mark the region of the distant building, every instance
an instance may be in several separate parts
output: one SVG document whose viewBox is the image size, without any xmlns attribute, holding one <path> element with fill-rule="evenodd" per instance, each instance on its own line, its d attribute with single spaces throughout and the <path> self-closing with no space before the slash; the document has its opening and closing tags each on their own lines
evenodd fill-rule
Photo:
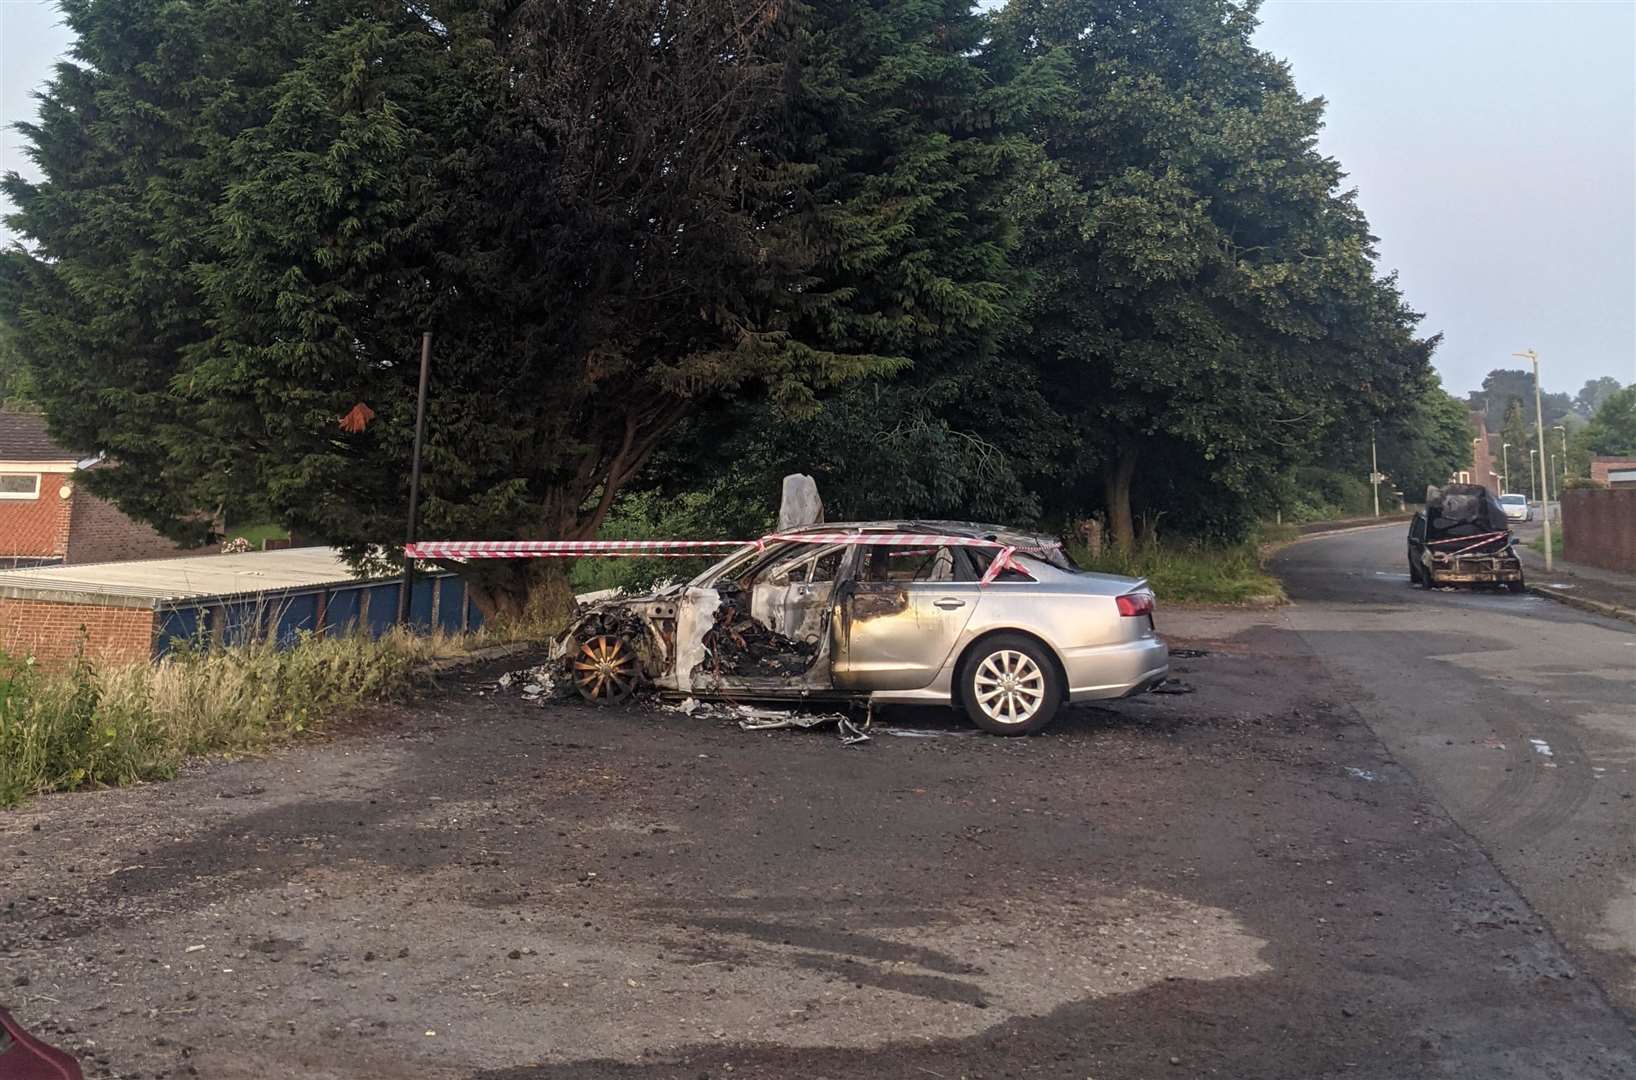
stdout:
<svg viewBox="0 0 1636 1080">
<path fill-rule="evenodd" d="M 1590 478 L 1600 485 L 1612 487 L 1636 486 L 1636 458 L 1605 456 L 1592 457 L 1590 464 Z"/>
<path fill-rule="evenodd" d="M 185 549 L 147 525 L 130 518 L 112 504 L 85 491 L 77 481 L 81 470 L 96 463 L 57 444 L 48 434 L 43 416 L 25 413 L 0 413 L 0 568 L 119 561 L 153 558 L 176 553 Z"/>
<path fill-rule="evenodd" d="M 1472 464 L 1470 470 L 1459 470 L 1452 479 L 1461 482 L 1481 485 L 1497 493 L 1502 490 L 1502 476 L 1495 468 L 1496 458 L 1492 451 L 1484 413 L 1474 410 L 1469 416 L 1475 433 L 1473 441 Z"/>
</svg>

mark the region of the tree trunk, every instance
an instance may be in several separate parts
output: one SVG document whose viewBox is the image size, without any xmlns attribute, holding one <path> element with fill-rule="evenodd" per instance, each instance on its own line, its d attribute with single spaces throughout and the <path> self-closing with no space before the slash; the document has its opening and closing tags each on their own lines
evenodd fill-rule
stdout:
<svg viewBox="0 0 1636 1080">
<path fill-rule="evenodd" d="M 1115 461 L 1103 469 L 1103 474 L 1108 530 L 1115 545 L 1127 551 L 1135 545 L 1134 524 L 1131 507 L 1131 490 L 1137 459 L 1135 449 L 1122 445 Z"/>
<path fill-rule="evenodd" d="M 530 636 L 551 637 L 566 627 L 574 609 L 575 602 L 568 575 L 569 561 L 557 558 L 474 560 L 459 568 L 471 598 L 488 624 L 507 626 Z"/>
</svg>

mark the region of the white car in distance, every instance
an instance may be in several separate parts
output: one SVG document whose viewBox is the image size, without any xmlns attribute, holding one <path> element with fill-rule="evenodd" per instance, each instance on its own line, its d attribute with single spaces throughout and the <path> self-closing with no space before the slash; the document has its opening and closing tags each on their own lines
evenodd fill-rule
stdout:
<svg viewBox="0 0 1636 1080">
<path fill-rule="evenodd" d="M 1533 520 L 1533 508 L 1526 495 L 1507 493 L 1499 496 L 1499 501 L 1504 511 L 1507 520 L 1528 522 Z"/>
</svg>

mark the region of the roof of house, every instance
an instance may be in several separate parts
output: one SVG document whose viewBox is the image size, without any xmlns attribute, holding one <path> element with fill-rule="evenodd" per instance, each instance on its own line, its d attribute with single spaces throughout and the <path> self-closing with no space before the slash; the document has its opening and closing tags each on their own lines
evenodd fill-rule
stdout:
<svg viewBox="0 0 1636 1080">
<path fill-rule="evenodd" d="M 165 601 L 287 591 L 358 581 L 338 551 L 321 546 L 229 555 L 214 554 L 110 563 L 48 566 L 0 572 L 0 596 L 52 599 L 62 602 L 105 603 L 117 606 L 152 606 Z"/>
<path fill-rule="evenodd" d="M 47 430 L 45 419 L 41 414 L 27 413 L 0 412 L 0 461 L 49 462 L 74 462 L 83 456 L 66 449 L 52 439 Z"/>
</svg>

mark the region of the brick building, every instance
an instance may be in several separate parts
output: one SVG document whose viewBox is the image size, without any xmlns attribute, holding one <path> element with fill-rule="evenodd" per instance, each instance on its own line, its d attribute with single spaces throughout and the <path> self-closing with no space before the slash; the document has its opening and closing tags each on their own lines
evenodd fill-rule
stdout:
<svg viewBox="0 0 1636 1080">
<path fill-rule="evenodd" d="M 1627 486 L 1630 482 L 1627 475 L 1636 469 L 1636 458 L 1607 456 L 1595 456 L 1590 461 L 1590 478 L 1601 486 L 1620 487 Z"/>
<path fill-rule="evenodd" d="M 1503 480 L 1496 466 L 1498 459 L 1491 444 L 1489 433 L 1486 427 L 1486 418 L 1482 412 L 1474 411 L 1470 415 L 1471 423 L 1475 434 L 1472 451 L 1472 465 L 1470 469 L 1458 471 L 1453 479 L 1461 482 L 1481 485 L 1496 493 L 1500 493 Z"/>
<path fill-rule="evenodd" d="M 59 446 L 48 434 L 43 417 L 26 413 L 0 413 L 0 567 L 106 562 L 152 558 L 176 553 L 184 549 L 147 525 L 130 518 L 112 504 L 91 494 L 78 483 L 80 472 L 96 463 Z"/>
</svg>

